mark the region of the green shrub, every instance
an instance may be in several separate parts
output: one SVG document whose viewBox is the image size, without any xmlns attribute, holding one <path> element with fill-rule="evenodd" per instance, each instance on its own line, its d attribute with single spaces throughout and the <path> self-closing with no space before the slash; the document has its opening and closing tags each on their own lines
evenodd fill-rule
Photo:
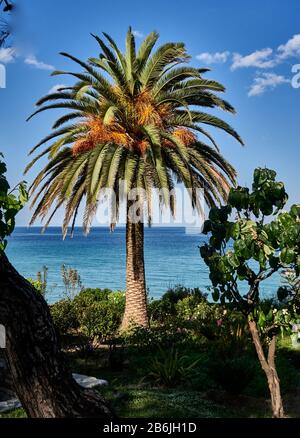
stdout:
<svg viewBox="0 0 300 438">
<path fill-rule="evenodd" d="M 62 300 L 50 307 L 52 316 L 55 324 L 61 334 L 67 334 L 76 329 L 78 333 L 83 335 L 90 342 L 96 339 L 101 342 L 104 342 L 115 335 L 121 322 L 125 306 L 125 294 L 121 292 L 113 292 L 108 289 L 83 289 L 80 293 L 76 295 L 74 299 L 68 299 Z"/>
<path fill-rule="evenodd" d="M 208 302 L 206 296 L 198 289 L 190 289 L 179 286 L 170 289 L 158 300 L 154 300 L 149 303 L 149 315 L 152 332 L 142 331 L 137 331 L 135 334 L 138 343 L 150 344 L 146 339 L 156 337 L 156 332 L 161 328 L 168 332 L 168 336 L 176 334 L 184 337 L 197 343 L 203 343 L 203 339 L 210 340 L 215 340 L 221 337 L 227 336 L 227 331 L 230 336 L 232 332 L 236 330 L 237 320 L 240 324 L 240 316 L 237 312 L 233 312 L 228 305 L 213 304 Z"/>
<path fill-rule="evenodd" d="M 232 394 L 237 395 L 243 392 L 250 383 L 254 377 L 256 369 L 255 359 L 251 356 L 237 356 L 230 358 L 225 358 L 219 357 L 218 359 L 214 358 L 209 365 L 210 376 L 226 391 Z"/>
<path fill-rule="evenodd" d="M 85 307 L 80 308 L 76 308 L 78 319 L 82 333 L 90 339 L 96 339 L 101 342 L 106 342 L 110 338 L 114 337 L 116 334 L 121 322 L 123 310 L 119 304 L 114 304 L 112 300 L 95 302 Z"/>
<path fill-rule="evenodd" d="M 43 287 L 42 283 L 38 279 L 28 278 L 27 277 L 27 281 L 35 288 L 38 293 L 43 294 L 42 291 L 43 293 Z"/>
<path fill-rule="evenodd" d="M 64 335 L 70 332 L 79 328 L 79 323 L 76 311 L 74 306 L 72 300 L 68 299 L 64 299 L 50 306 L 50 311 L 55 325 L 61 335 Z"/>
<path fill-rule="evenodd" d="M 179 301 L 187 297 L 193 296 L 199 302 L 207 299 L 207 294 L 205 294 L 198 288 L 187 288 L 181 285 L 176 285 L 175 287 L 171 288 L 168 289 L 163 295 L 161 299 L 163 301 L 167 301 L 171 303 L 175 304 Z"/>
<path fill-rule="evenodd" d="M 213 305 L 204 300 L 199 301 L 197 296 L 192 295 L 187 297 L 186 297 L 176 303 L 176 309 L 178 317 L 183 320 L 196 320 L 204 322 L 212 319 L 216 320 L 220 315 L 216 311 L 216 306 Z"/>
<path fill-rule="evenodd" d="M 120 325 L 125 306 L 125 294 L 121 292 L 113 292 L 108 289 L 84 289 L 74 298 L 73 303 L 79 324 L 81 332 L 91 340 L 95 340 L 96 339 L 101 342 L 105 342 L 110 338 L 114 337 Z"/>
<path fill-rule="evenodd" d="M 106 289 L 94 288 L 83 288 L 75 298 L 75 300 L 82 299 L 89 301 L 89 300 L 93 302 L 96 301 L 100 301 L 108 299 L 108 297 L 113 291 L 109 289 L 105 288 Z"/>
<path fill-rule="evenodd" d="M 178 285 L 173 288 L 169 288 L 165 294 L 158 300 L 149 301 L 148 310 L 150 321 L 156 321 L 162 323 L 169 321 L 177 317 L 177 309 L 176 307 L 178 303 L 187 298 L 191 299 L 195 306 L 200 303 L 206 301 L 207 295 L 203 293 L 197 288 L 187 288 L 183 286 Z M 177 324 L 176 320 L 173 322 Z"/>
<path fill-rule="evenodd" d="M 188 331 L 182 330 L 176 324 L 170 324 L 166 325 L 162 325 L 154 326 L 148 328 L 137 326 L 132 327 L 127 333 L 123 334 L 124 343 L 128 345 L 135 346 L 140 348 L 149 349 L 155 349 L 159 346 L 166 348 L 170 348 L 172 345 L 176 345 L 185 343 L 186 344 L 190 342 L 190 334 Z"/>
<path fill-rule="evenodd" d="M 179 325 L 188 329 L 198 336 L 204 336 L 209 340 L 213 340 L 221 335 L 223 330 L 224 318 L 224 309 L 222 306 L 209 303 L 205 300 L 199 301 L 195 296 L 188 296 L 176 304 L 177 316 L 179 323 Z"/>
<path fill-rule="evenodd" d="M 226 391 L 235 395 L 242 393 L 253 380 L 257 371 L 257 363 L 252 345 L 249 338 L 249 333 L 245 326 L 245 322 L 241 320 L 240 316 L 234 312 L 228 312 L 222 328 L 222 332 L 220 336 L 210 343 L 209 348 L 209 359 L 207 365 L 210 377 Z"/>
</svg>

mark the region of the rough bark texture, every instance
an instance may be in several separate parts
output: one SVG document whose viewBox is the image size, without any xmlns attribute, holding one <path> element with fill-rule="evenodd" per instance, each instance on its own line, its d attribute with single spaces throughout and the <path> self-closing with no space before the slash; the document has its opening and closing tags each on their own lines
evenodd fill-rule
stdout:
<svg viewBox="0 0 300 438">
<path fill-rule="evenodd" d="M 32 285 L 21 276 L 12 266 L 5 255 L 1 253 L 0 260 L 0 323 L 6 327 L 6 348 L 5 352 L 16 392 L 28 416 L 36 418 L 91 417 L 104 418 L 110 418 L 114 416 L 108 405 L 98 393 L 81 388 L 74 380 L 65 363 L 63 355 L 59 347 L 48 306 L 42 296 L 36 292 Z"/>
<path fill-rule="evenodd" d="M 268 353 L 268 357 L 266 358 L 261 342 L 257 328 L 256 322 L 249 320 L 249 327 L 255 347 L 261 366 L 264 371 L 266 375 L 271 398 L 272 412 L 274 418 L 280 418 L 284 417 L 283 405 L 280 388 L 280 381 L 276 370 L 275 361 L 276 337 L 277 336 L 273 336 L 270 342 Z"/>
<path fill-rule="evenodd" d="M 147 301 L 145 275 L 144 262 L 144 222 L 132 223 L 127 210 L 126 239 L 126 302 L 125 311 L 122 323 L 121 330 L 126 330 L 129 326 L 133 324 L 146 327 L 149 325 L 147 311 Z"/>
</svg>

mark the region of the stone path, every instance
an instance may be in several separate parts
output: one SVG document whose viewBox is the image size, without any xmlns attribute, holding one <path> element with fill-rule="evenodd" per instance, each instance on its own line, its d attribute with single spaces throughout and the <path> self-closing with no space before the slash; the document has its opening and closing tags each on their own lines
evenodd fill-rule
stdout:
<svg viewBox="0 0 300 438">
<path fill-rule="evenodd" d="M 0 402 L 0 414 L 3 413 L 14 410 L 21 407 L 21 404 L 18 399 L 15 398 L 10 400 Z"/>
<path fill-rule="evenodd" d="M 94 378 L 96 377 L 91 377 L 79 374 L 72 373 L 73 377 L 78 384 L 83 387 L 89 389 L 98 386 L 107 386 L 109 381 L 101 379 Z"/>
<path fill-rule="evenodd" d="M 108 381 L 100 379 L 93 377 L 83 375 L 74 373 L 73 377 L 78 384 L 83 387 L 89 389 L 98 386 L 104 386 L 108 385 Z M 12 399 L 0 402 L 0 414 L 6 412 L 22 407 L 20 401 L 16 398 L 12 398 Z"/>
</svg>

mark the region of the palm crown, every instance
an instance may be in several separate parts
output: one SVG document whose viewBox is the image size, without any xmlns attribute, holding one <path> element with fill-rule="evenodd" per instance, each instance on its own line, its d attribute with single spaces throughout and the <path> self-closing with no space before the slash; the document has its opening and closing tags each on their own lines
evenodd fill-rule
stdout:
<svg viewBox="0 0 300 438">
<path fill-rule="evenodd" d="M 28 165 L 26 171 L 41 157 L 48 153 L 49 161 L 36 177 L 31 187 L 35 209 L 32 222 L 39 216 L 44 219 L 49 215 L 46 226 L 60 206 L 65 204 L 64 233 L 66 234 L 70 222 L 73 230 L 79 206 L 85 199 L 84 229 L 88 231 L 97 207 L 102 188 L 111 188 L 117 191 L 121 180 L 126 181 L 125 196 L 131 188 L 138 187 L 145 189 L 148 203 L 148 216 L 151 221 L 151 192 L 152 188 L 171 190 L 176 182 L 181 182 L 187 187 L 193 188 L 191 194 L 193 206 L 197 207 L 196 187 L 204 189 L 205 200 L 210 207 L 226 198 L 229 189 L 235 180 L 235 170 L 222 156 L 212 136 L 204 128 L 208 125 L 222 129 L 242 143 L 241 139 L 234 129 L 219 118 L 201 111 L 201 107 L 218 108 L 234 113 L 233 107 L 214 93 L 224 91 L 224 87 L 216 81 L 205 79 L 202 75 L 209 69 L 199 69 L 184 65 L 190 59 L 183 43 L 167 43 L 152 51 L 159 36 L 156 32 L 150 33 L 136 51 L 134 36 L 130 28 L 126 38 L 126 49 L 124 55 L 110 36 L 104 33 L 105 42 L 97 36 L 93 35 L 102 50 L 100 56 L 84 62 L 66 53 L 61 54 L 76 62 L 83 70 L 79 73 L 56 71 L 52 75 L 68 74 L 76 78 L 77 82 L 71 87 L 66 87 L 44 97 L 36 104 L 40 107 L 29 117 L 48 109 L 63 108 L 71 111 L 58 119 L 53 126 L 54 131 L 35 146 L 30 153 L 50 141 L 54 141 Z M 174 196 L 163 196 L 161 201 L 174 211 Z"/>
</svg>

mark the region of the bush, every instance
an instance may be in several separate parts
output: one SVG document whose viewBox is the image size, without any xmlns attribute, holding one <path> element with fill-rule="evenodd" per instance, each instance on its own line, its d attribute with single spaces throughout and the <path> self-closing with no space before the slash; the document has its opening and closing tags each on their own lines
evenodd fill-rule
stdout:
<svg viewBox="0 0 300 438">
<path fill-rule="evenodd" d="M 218 304 L 209 303 L 206 296 L 198 289 L 189 289 L 181 286 L 177 286 L 167 291 L 160 300 L 153 300 L 149 305 L 149 315 L 152 332 L 143 331 L 135 333 L 139 339 L 136 340 L 138 344 L 143 340 L 145 345 L 147 342 L 146 337 L 155 337 L 157 330 L 164 328 L 168 336 L 179 335 L 187 340 L 195 342 L 199 344 L 206 340 L 215 340 L 222 336 L 223 337 L 235 330 L 237 315 L 229 307 Z"/>
<path fill-rule="evenodd" d="M 125 306 L 125 294 L 121 292 L 114 292 L 108 289 L 84 289 L 75 297 L 73 302 L 79 323 L 81 332 L 91 341 L 96 340 L 100 342 L 105 342 L 114 337 L 116 334 L 121 322 Z"/>
<path fill-rule="evenodd" d="M 212 319 L 216 320 L 220 316 L 220 312 L 216 312 L 217 308 L 216 306 L 209 303 L 205 300 L 199 301 L 198 297 L 193 295 L 185 298 L 177 302 L 176 307 L 177 314 L 180 319 L 185 320 L 196 320 L 204 322 L 208 321 Z"/>
<path fill-rule="evenodd" d="M 209 373 L 212 379 L 222 387 L 226 391 L 232 394 L 237 395 L 243 392 L 247 386 L 251 383 L 254 378 L 257 371 L 257 364 L 252 345 L 249 339 L 249 333 L 243 324 L 239 316 L 234 312 L 228 312 L 226 320 L 223 325 L 223 331 L 220 337 L 210 344 L 208 367 Z"/>
<path fill-rule="evenodd" d="M 77 304 L 76 310 L 81 332 L 91 340 L 95 340 L 96 339 L 101 342 L 105 342 L 114 337 L 115 336 L 120 325 L 123 313 L 123 306 L 110 299 L 95 302 L 85 307 L 79 307 Z"/>
<path fill-rule="evenodd" d="M 183 286 L 179 285 L 177 285 L 173 288 L 169 288 L 163 295 L 161 299 L 163 302 L 167 302 L 172 304 L 175 305 L 181 300 L 188 297 L 194 297 L 195 301 L 197 302 L 206 301 L 207 297 L 207 294 L 203 293 L 199 288 L 187 288 Z"/>
<path fill-rule="evenodd" d="M 149 317 L 151 321 L 157 321 L 161 323 L 165 323 L 166 321 L 177 317 L 177 309 L 176 307 L 178 303 L 187 298 L 191 298 L 191 299 L 195 305 L 199 304 L 201 302 L 205 302 L 208 295 L 203 293 L 197 288 L 187 288 L 183 286 L 178 285 L 173 288 L 169 288 L 165 294 L 158 300 L 154 300 L 149 303 L 148 309 L 149 313 Z"/>
<path fill-rule="evenodd" d="M 63 335 L 68 333 L 79 328 L 79 323 L 76 311 L 74 306 L 72 300 L 66 299 L 58 302 L 50 306 L 50 311 L 55 325 L 60 334 Z"/>
<path fill-rule="evenodd" d="M 107 300 L 109 295 L 114 292 L 112 290 L 105 288 L 106 289 L 94 288 L 83 288 L 79 293 L 74 299 L 76 301 L 83 299 L 84 300 L 93 302 L 96 301 L 100 301 Z"/>
<path fill-rule="evenodd" d="M 169 348 L 174 345 L 182 344 L 186 344 L 190 342 L 191 336 L 189 332 L 178 328 L 177 324 L 170 324 L 166 325 L 161 325 L 155 326 L 148 328 L 138 326 L 132 327 L 128 332 L 123 334 L 124 343 L 128 345 L 146 349 L 157 349 L 157 347 Z"/>
<path fill-rule="evenodd" d="M 232 394 L 237 395 L 243 392 L 252 380 L 254 378 L 256 367 L 255 361 L 253 357 L 244 355 L 245 356 L 238 356 L 230 358 L 221 358 L 215 359 L 211 362 L 209 368 L 211 377 L 219 384 L 221 385 L 224 390 Z"/>
<path fill-rule="evenodd" d="M 27 281 L 35 288 L 38 293 L 43 294 L 43 285 L 41 281 L 37 279 L 29 278 L 27 278 Z"/>
<path fill-rule="evenodd" d="M 205 300 L 199 302 L 197 298 L 193 296 L 189 296 L 180 301 L 176 305 L 177 315 L 180 325 L 190 330 L 197 336 L 201 335 L 209 340 L 213 340 L 221 335 L 223 329 L 224 319 L 224 309 L 222 306 L 209 303 Z"/>
<path fill-rule="evenodd" d="M 89 342 L 96 340 L 101 342 L 105 342 L 116 334 L 121 321 L 125 306 L 125 294 L 121 292 L 113 292 L 108 289 L 84 289 L 73 299 L 68 299 L 62 300 L 51 306 L 51 313 L 55 324 L 61 334 L 66 334 L 76 329 L 81 334 L 88 338 Z"/>
</svg>

